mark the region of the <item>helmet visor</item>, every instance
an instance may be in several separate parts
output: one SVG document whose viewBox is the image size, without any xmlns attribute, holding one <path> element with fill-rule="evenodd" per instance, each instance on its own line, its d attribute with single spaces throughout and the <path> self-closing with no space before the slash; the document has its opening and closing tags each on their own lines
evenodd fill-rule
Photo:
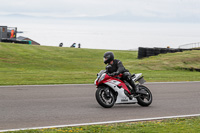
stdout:
<svg viewBox="0 0 200 133">
<path fill-rule="evenodd" d="M 104 57 L 103 60 L 104 62 L 108 59 Z"/>
</svg>

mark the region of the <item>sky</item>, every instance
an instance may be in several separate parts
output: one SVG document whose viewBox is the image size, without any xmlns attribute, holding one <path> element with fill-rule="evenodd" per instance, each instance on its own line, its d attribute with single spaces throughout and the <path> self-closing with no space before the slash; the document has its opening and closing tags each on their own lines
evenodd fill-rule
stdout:
<svg viewBox="0 0 200 133">
<path fill-rule="evenodd" d="M 200 0 L 5 0 L 1 0 L 0 9 L 0 15 L 9 15 L 13 14 L 22 15 L 27 15 L 44 17 L 48 17 L 69 18 L 67 17 L 74 18 L 91 18 L 96 17 L 94 18 L 111 19 L 115 20 L 118 19 L 122 19 L 130 21 L 150 21 L 173 22 L 193 22 L 197 23 L 200 22 Z"/>
<path fill-rule="evenodd" d="M 25 32 L 20 35 L 32 38 L 43 45 L 57 46 L 62 41 L 65 45 L 63 46 L 69 46 L 75 42 L 84 44 L 82 46 L 86 48 L 131 49 L 135 49 L 142 46 L 145 47 L 165 47 L 169 46 L 173 47 L 177 47 L 183 44 L 199 42 L 200 28 L 200 0 L 0 0 L 0 25 L 6 25 L 12 27 L 18 27 L 18 30 Z"/>
</svg>

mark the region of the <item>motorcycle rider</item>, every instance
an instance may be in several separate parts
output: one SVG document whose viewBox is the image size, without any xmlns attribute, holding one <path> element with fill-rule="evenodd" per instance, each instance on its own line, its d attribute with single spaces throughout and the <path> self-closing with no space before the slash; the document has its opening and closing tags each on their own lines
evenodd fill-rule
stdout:
<svg viewBox="0 0 200 133">
<path fill-rule="evenodd" d="M 134 81 L 132 81 L 131 75 L 129 71 L 126 69 L 125 68 L 120 60 L 114 59 L 114 55 L 113 52 L 107 52 L 105 53 L 104 54 L 104 63 L 109 65 L 106 66 L 106 68 L 110 76 L 113 76 L 118 75 L 122 73 L 123 74 L 122 79 L 127 81 L 132 87 L 131 93 L 134 94 L 135 97 L 139 92 L 139 90 L 138 92 L 135 84 Z"/>
</svg>

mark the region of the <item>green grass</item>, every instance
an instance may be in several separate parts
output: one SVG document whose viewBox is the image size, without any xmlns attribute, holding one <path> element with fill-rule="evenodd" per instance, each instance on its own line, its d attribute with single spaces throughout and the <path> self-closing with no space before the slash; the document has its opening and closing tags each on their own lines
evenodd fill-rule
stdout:
<svg viewBox="0 0 200 133">
<path fill-rule="evenodd" d="M 105 68 L 105 64 L 103 62 L 103 55 L 107 50 L 88 49 L 66 48 L 42 46 L 36 46 L 17 44 L 12 44 L 0 43 L 0 85 L 21 85 L 44 84 L 76 84 L 93 83 L 96 77 L 96 73 Z M 180 53 L 167 54 L 163 54 L 140 60 L 137 59 L 138 51 L 128 51 L 112 50 L 114 53 L 116 58 L 121 60 L 126 68 L 130 70 L 131 73 L 137 73 L 142 72 L 148 82 L 183 81 L 200 81 L 200 72 L 193 71 L 193 72 L 186 70 L 188 68 L 200 68 L 200 51 L 196 50 L 192 51 L 188 51 Z"/>
<path fill-rule="evenodd" d="M 103 54 L 108 50 L 86 49 L 64 48 L 57 47 L 35 46 L 16 44 L 12 44 L 0 43 L 0 85 L 22 85 L 45 84 L 70 84 L 93 83 L 96 77 L 96 73 L 105 68 L 105 64 L 103 62 Z M 188 51 L 179 53 L 163 54 L 140 60 L 137 59 L 138 51 L 128 51 L 112 50 L 114 53 L 116 58 L 121 60 L 126 68 L 130 70 L 131 73 L 137 73 L 142 72 L 148 82 L 182 81 L 200 81 L 200 72 L 186 70 L 191 68 L 198 69 L 200 68 L 200 51 L 195 50 L 193 51 Z M 46 133 L 68 132 L 80 132 L 84 133 L 97 132 L 109 133 L 140 132 L 144 133 L 159 132 L 195 132 L 193 133 L 200 132 L 200 116 L 195 118 L 189 119 L 182 118 L 180 119 L 172 119 L 160 121 L 116 124 L 86 126 L 78 127 L 71 127 L 55 129 L 30 130 L 24 131 L 17 131 L 20 133 L 38 133 L 42 132 Z"/>
<path fill-rule="evenodd" d="M 200 132 L 200 117 L 196 117 L 192 118 L 187 118 L 169 119 L 157 121 L 137 122 L 125 123 L 121 123 L 102 125 L 95 125 L 87 126 L 75 127 L 55 128 L 46 129 L 34 130 L 19 131 L 15 131 L 15 133 L 71 133 L 69 132 L 74 133 L 196 133 Z"/>
</svg>

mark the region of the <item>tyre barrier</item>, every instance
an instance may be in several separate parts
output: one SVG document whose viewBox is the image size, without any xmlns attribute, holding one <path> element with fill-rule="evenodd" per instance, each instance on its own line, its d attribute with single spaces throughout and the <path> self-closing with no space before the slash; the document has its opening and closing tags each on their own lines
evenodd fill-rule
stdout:
<svg viewBox="0 0 200 133">
<path fill-rule="evenodd" d="M 140 53 L 139 51 L 138 54 L 138 58 L 140 59 L 144 57 L 146 57 L 146 48 L 140 47 L 139 48 Z"/>
<path fill-rule="evenodd" d="M 188 50 L 193 50 L 191 49 L 180 49 L 166 48 L 158 48 L 154 47 L 156 48 L 151 48 L 139 47 L 138 50 L 138 59 L 141 59 L 145 57 L 156 56 L 156 55 L 169 53 L 182 52 Z"/>
</svg>

